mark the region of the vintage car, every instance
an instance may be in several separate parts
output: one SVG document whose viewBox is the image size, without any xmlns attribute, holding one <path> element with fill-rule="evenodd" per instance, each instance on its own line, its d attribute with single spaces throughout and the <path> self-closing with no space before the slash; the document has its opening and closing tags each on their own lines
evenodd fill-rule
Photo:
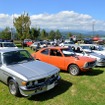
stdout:
<svg viewBox="0 0 105 105">
<path fill-rule="evenodd" d="M 34 42 L 30 39 L 24 39 L 23 44 L 24 47 L 28 47 Z"/>
<path fill-rule="evenodd" d="M 97 60 L 96 65 L 97 66 L 105 66 L 105 55 L 97 53 L 88 48 L 90 46 L 84 45 L 71 45 L 72 48 L 74 52 L 78 55 L 89 57 L 94 58 Z"/>
<path fill-rule="evenodd" d="M 8 85 L 10 93 L 15 96 L 19 96 L 21 95 L 25 96 L 29 96 L 40 93 L 47 91 L 53 88 L 57 85 L 60 78 L 59 73 L 60 69 L 54 66 L 40 61 L 34 60 L 34 59 L 28 51 L 21 49 L 3 49 L 1 50 L 0 51 L 0 81 L 1 81 Z"/>
<path fill-rule="evenodd" d="M 96 53 L 100 54 L 101 55 L 105 55 L 105 46 L 103 45 L 91 44 L 83 44 L 79 45 L 84 49 L 87 50 L 85 49 L 89 49 Z"/>
<path fill-rule="evenodd" d="M 74 44 L 74 42 L 72 41 L 68 41 L 70 42 L 64 42 L 59 44 L 59 46 L 64 47 L 64 46 L 68 46 L 72 44 Z"/>
<path fill-rule="evenodd" d="M 34 42 L 34 43 L 30 45 L 30 48 L 35 51 L 37 51 L 41 48 L 46 47 L 46 45 L 43 41 L 43 43 L 39 41 L 38 42 Z"/>
<path fill-rule="evenodd" d="M 96 59 L 91 58 L 87 57 L 79 56 L 75 55 L 73 51 L 72 52 L 72 48 L 70 49 L 71 48 L 59 47 L 49 47 L 41 49 L 39 51 L 32 53 L 32 56 L 36 59 L 41 61 L 46 62 L 50 64 L 52 64 L 58 67 L 62 70 L 69 71 L 70 74 L 74 75 L 78 75 L 80 72 L 81 71 L 87 71 L 94 67 L 96 64 Z"/>
</svg>

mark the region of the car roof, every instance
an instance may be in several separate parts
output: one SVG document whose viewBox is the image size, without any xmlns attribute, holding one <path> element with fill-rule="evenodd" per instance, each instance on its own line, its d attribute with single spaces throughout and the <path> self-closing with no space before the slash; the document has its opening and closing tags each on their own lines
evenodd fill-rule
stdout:
<svg viewBox="0 0 105 105">
<path fill-rule="evenodd" d="M 92 46 L 97 44 L 80 44 L 80 46 Z"/>
<path fill-rule="evenodd" d="M 56 46 L 58 47 L 50 46 L 52 47 L 47 47 L 42 49 L 67 49 L 69 47 L 60 47 Z"/>
</svg>

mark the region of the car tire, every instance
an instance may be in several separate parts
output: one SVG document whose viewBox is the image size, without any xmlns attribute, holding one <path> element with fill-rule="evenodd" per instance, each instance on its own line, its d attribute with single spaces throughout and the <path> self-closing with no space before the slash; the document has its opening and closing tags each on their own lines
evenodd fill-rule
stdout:
<svg viewBox="0 0 105 105">
<path fill-rule="evenodd" d="M 78 66 L 74 64 L 73 64 L 69 66 L 68 70 L 70 74 L 74 76 L 78 75 L 80 71 Z"/>
<path fill-rule="evenodd" d="M 20 93 L 17 82 L 15 80 L 11 79 L 10 78 L 8 85 L 10 93 L 15 96 L 20 96 Z"/>
</svg>

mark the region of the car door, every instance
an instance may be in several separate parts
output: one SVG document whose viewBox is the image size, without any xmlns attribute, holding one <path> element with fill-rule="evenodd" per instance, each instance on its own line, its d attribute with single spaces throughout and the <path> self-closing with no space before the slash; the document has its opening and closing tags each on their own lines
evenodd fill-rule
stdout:
<svg viewBox="0 0 105 105">
<path fill-rule="evenodd" d="M 1 52 L 0 54 L 0 80 L 4 82 L 5 82 L 5 75 L 4 77 L 5 73 L 6 72 L 2 69 L 2 65 L 1 56 Z"/>
<path fill-rule="evenodd" d="M 49 49 L 48 48 L 43 50 L 39 53 L 37 55 L 36 53 L 36 58 L 44 62 L 49 63 L 50 57 L 49 53 Z"/>
<path fill-rule="evenodd" d="M 49 63 L 56 66 L 61 69 L 64 69 L 64 58 L 59 50 L 55 49 L 50 49 L 50 56 Z M 54 53 L 55 52 L 57 53 Z"/>
</svg>

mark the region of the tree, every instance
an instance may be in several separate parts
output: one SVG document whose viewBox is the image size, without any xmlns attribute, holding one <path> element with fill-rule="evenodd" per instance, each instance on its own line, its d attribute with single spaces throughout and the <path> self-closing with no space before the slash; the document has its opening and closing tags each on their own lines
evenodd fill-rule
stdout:
<svg viewBox="0 0 105 105">
<path fill-rule="evenodd" d="M 49 39 L 54 40 L 55 38 L 55 33 L 52 29 L 49 33 Z"/>
<path fill-rule="evenodd" d="M 42 40 L 43 39 L 47 39 L 48 34 L 44 29 L 40 32 L 41 35 Z"/>
<path fill-rule="evenodd" d="M 1 32 L 0 38 L 3 39 L 9 39 L 10 41 L 11 37 L 11 29 L 8 27 L 7 27 L 2 31 Z"/>
<path fill-rule="evenodd" d="M 56 34 L 55 39 L 60 39 L 62 36 L 59 30 L 58 30 L 54 33 Z"/>
<path fill-rule="evenodd" d="M 77 39 L 79 40 L 83 40 L 83 38 L 84 38 L 82 34 L 80 33 L 81 34 L 77 35 Z"/>
<path fill-rule="evenodd" d="M 31 39 L 37 40 L 38 36 L 40 36 L 40 28 L 36 29 L 38 28 L 31 28 L 30 31 Z"/>
<path fill-rule="evenodd" d="M 23 14 L 17 18 L 14 18 L 14 22 L 12 23 L 14 23 L 14 27 L 15 27 L 18 35 L 18 39 L 23 39 L 32 37 L 30 35 L 30 27 L 31 23 L 30 18 L 28 15 L 28 12 L 27 14 L 25 13 Z"/>
<path fill-rule="evenodd" d="M 67 35 L 68 38 L 72 37 L 72 33 L 69 32 Z"/>
</svg>

